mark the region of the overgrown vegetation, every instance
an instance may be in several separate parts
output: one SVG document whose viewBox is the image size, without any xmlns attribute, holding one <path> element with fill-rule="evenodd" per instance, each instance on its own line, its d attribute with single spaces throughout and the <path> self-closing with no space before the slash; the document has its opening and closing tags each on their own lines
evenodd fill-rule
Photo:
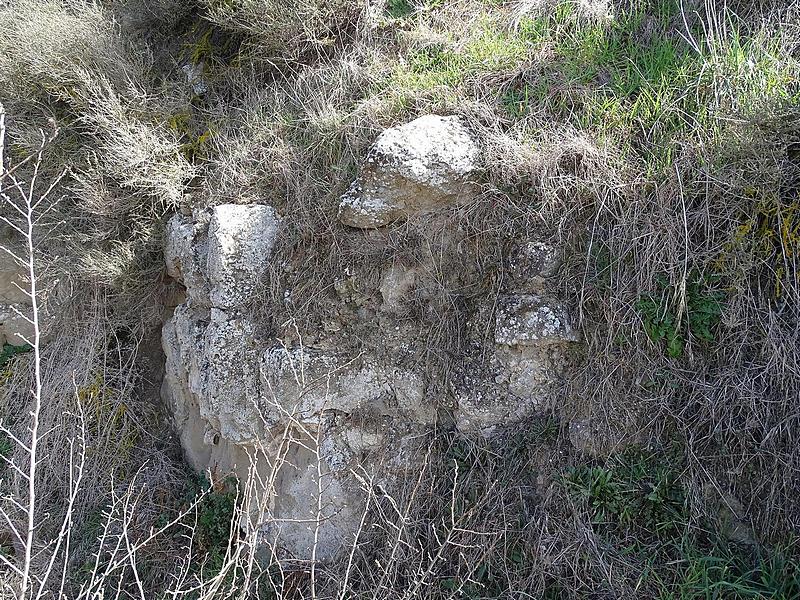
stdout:
<svg viewBox="0 0 800 600">
<path fill-rule="evenodd" d="M 9 112 L 4 169 L 38 150 L 48 120 L 59 129 L 42 162 L 42 181 L 68 169 L 57 191 L 63 197 L 41 223 L 38 263 L 60 303 L 46 351 L 44 425 L 58 432 L 43 444 L 48 469 L 39 476 L 47 507 L 40 531 L 57 534 L 72 468 L 64 440 L 86 442 L 86 497 L 71 517 L 80 536 L 65 567 L 72 577 L 68 597 L 78 597 L 86 572 L 102 562 L 101 515 L 125 522 L 114 503 L 129 486 L 137 491 L 139 515 L 129 526 L 143 537 L 186 507 L 183 469 L 157 402 L 157 341 L 165 290 L 160 243 L 163 221 L 173 211 L 231 202 L 272 204 L 288 218 L 269 280 L 255 302 L 267 334 L 289 341 L 294 331 L 312 332 L 332 318 L 330 301 L 346 272 L 359 302 L 375 293 L 379 266 L 389 258 L 443 275 L 420 282 L 421 291 L 408 316 L 426 324 L 425 352 L 414 358 L 439 373 L 455 367 L 464 353 L 467 314 L 477 299 L 503 291 L 498 274 L 511 241 L 529 236 L 567 248 L 558 291 L 570 301 L 585 343 L 579 367 L 543 420 L 525 424 L 517 434 L 484 444 L 439 431 L 428 462 L 397 500 L 401 514 L 384 495 L 372 499 L 379 525 L 348 559 L 313 572 L 331 598 L 400 598 L 412 590 L 426 598 L 800 598 L 800 554 L 794 534 L 800 521 L 798 489 L 800 258 L 800 12 L 788 3 L 657 0 L 506 2 L 493 0 L 352 2 L 199 1 L 101 2 L 12 0 L 0 4 L 0 100 Z M 379 248 L 335 223 L 336 207 L 368 145 L 381 129 L 428 112 L 460 114 L 482 141 L 486 189 L 475 205 L 453 208 L 455 240 L 418 218 L 387 234 Z M 175 581 L 169 556 L 193 554 L 196 581 L 222 573 L 219 582 L 180 597 L 232 597 L 240 573 L 226 574 L 236 502 L 232 486 L 212 492 L 142 556 L 142 573 L 119 575 L 124 593 L 156 597 Z M 28 412 L 29 363 L 5 346 L 0 357 L 2 423 Z M 261 582 L 260 597 L 310 597 L 309 571 L 303 567 Z M 590 454 L 569 434 L 571 420 L 590 421 L 595 435 Z M 12 457 L 23 449 L 0 436 L 0 457 Z M 356 346 L 376 333 L 366 328 L 348 336 Z M 0 552 L 11 555 L 12 542 L 0 527 Z"/>
<path fill-rule="evenodd" d="M 30 352 L 31 348 L 29 345 L 25 344 L 16 346 L 9 344 L 4 344 L 0 353 L 0 368 L 5 368 L 8 363 L 16 356 L 23 353 Z"/>
</svg>

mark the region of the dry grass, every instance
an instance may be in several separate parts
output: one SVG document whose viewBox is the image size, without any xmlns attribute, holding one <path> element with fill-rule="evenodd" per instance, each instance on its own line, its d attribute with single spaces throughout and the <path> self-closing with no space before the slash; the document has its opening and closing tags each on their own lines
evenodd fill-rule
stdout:
<svg viewBox="0 0 800 600">
<path fill-rule="evenodd" d="M 331 3 L 207 2 L 192 15 L 169 2 L 152 3 L 154 50 L 129 47 L 128 22 L 94 3 L 13 2 L 0 7 L 0 96 L 9 109 L 10 148 L 21 157 L 35 146 L 38 126 L 50 117 L 62 128 L 44 170 L 73 169 L 41 249 L 43 268 L 62 280 L 64 330 L 47 347 L 46 423 L 75 436 L 71 373 L 88 408 L 87 500 L 76 513 L 76 523 L 89 523 L 111 490 L 137 482 L 142 532 L 157 519 L 158 507 L 180 505 L 176 467 L 150 432 L 160 413 L 151 403 L 142 347 L 161 318 L 160 222 L 176 206 L 268 202 L 289 217 L 270 275 L 255 306 L 267 335 L 285 338 L 294 326 L 311 333 L 333 319 L 345 320 L 354 344 L 374 344 L 378 332 L 349 322 L 337 290 L 348 277 L 356 304 L 368 311 L 377 297 L 382 264 L 405 264 L 425 273 L 406 318 L 428 334 L 416 359 L 440 378 L 460 360 L 470 339 L 466 323 L 482 302 L 498 293 L 508 245 L 524 235 L 566 248 L 558 291 L 571 302 L 585 341 L 579 366 L 551 407 L 552 428 L 534 420 L 518 435 L 482 445 L 442 430 L 425 465 L 393 499 L 369 489 L 371 528 L 343 558 L 314 572 L 315 597 L 370 598 L 545 597 L 699 597 L 689 581 L 706 566 L 692 554 L 724 538 L 717 505 L 737 498 L 765 553 L 773 542 L 790 544 L 800 522 L 797 439 L 800 387 L 798 348 L 800 181 L 797 72 L 800 23 L 796 9 L 767 4 L 731 6 L 713 2 L 609 2 L 587 16 L 582 3 L 390 2 L 386 7 Z M 384 233 L 348 231 L 335 221 L 336 204 L 379 130 L 427 112 L 459 113 L 476 133 L 484 150 L 484 192 L 474 205 L 454 208 L 447 231 L 419 218 Z M 585 465 L 616 473 L 621 487 L 650 484 L 622 454 L 630 445 L 654 448 L 655 465 L 673 460 L 683 507 L 668 538 L 597 512 L 598 488 L 575 494 Z M 55 524 L 65 496 L 62 438 L 53 436 L 45 446 L 53 461 L 43 476 Z M 261 597 L 312 597 L 308 572 L 277 572 L 272 564 Z M 5 414 L 23 411 L 26 372 L 22 358 L 4 391 Z M 570 444 L 569 420 L 588 419 L 599 456 L 584 456 Z M 176 60 L 200 64 L 208 91 L 194 96 Z M 186 44 L 179 57 L 159 55 L 176 49 L 162 37 L 178 31 Z M 186 543 L 180 536 L 152 549 L 155 559 Z M 174 574 L 155 569 L 147 581 L 161 590 Z M 648 555 L 672 563 L 667 570 L 648 564 Z M 88 534 L 74 561 L 92 551 Z M 114 2 L 115 14 L 124 16 L 128 2 Z"/>
</svg>

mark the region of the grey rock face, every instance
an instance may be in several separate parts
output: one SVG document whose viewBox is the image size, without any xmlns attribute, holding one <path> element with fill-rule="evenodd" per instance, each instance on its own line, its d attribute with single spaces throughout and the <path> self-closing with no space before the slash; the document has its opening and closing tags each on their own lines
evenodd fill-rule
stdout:
<svg viewBox="0 0 800 600">
<path fill-rule="evenodd" d="M 383 132 L 370 149 L 360 175 L 340 201 L 339 218 L 344 224 L 359 228 L 374 228 L 383 226 L 414 213 L 431 211 L 476 194 L 476 188 L 469 179 L 478 169 L 479 148 L 459 118 L 427 115 L 403 125 L 391 128 Z"/>
<path fill-rule="evenodd" d="M 240 307 L 245 304 L 260 278 L 263 274 L 274 245 L 278 230 L 278 220 L 275 212 L 271 207 L 256 205 L 245 206 L 233 205 L 223 205 L 215 208 L 209 225 L 207 256 L 207 271 L 210 288 L 210 300 L 212 306 L 222 309 L 230 309 Z"/>
<path fill-rule="evenodd" d="M 516 289 L 498 298 L 494 316 L 494 344 L 486 372 L 476 375 L 468 360 L 462 372 L 451 381 L 451 388 L 457 402 L 456 425 L 462 432 L 490 435 L 499 428 L 526 418 L 545 408 L 553 393 L 555 385 L 567 367 L 569 346 L 580 338 L 572 326 L 566 310 L 558 300 L 545 296 L 542 291 L 546 277 L 553 273 L 556 265 L 556 254 L 551 248 L 537 242 L 524 242 L 511 258 L 512 284 Z"/>
<path fill-rule="evenodd" d="M 255 489 L 257 510 L 252 516 L 272 543 L 291 556 L 309 558 L 316 535 L 318 559 L 332 556 L 357 524 L 366 493 L 351 470 L 379 464 L 387 450 L 401 469 L 406 463 L 397 459 L 404 436 L 419 433 L 434 422 L 435 411 L 425 396 L 425 382 L 418 373 L 367 359 L 360 360 L 336 351 L 284 346 L 261 338 L 245 306 L 269 260 L 280 223 L 270 207 L 224 205 L 207 212 L 197 210 L 192 217 L 177 215 L 169 221 L 165 253 L 168 273 L 187 286 L 186 301 L 178 306 L 163 328 L 162 340 L 167 366 L 161 394 L 170 403 L 187 460 L 194 468 L 222 475 L 233 471 L 242 479 L 255 473 L 261 484 Z"/>
<path fill-rule="evenodd" d="M 559 258 L 556 249 L 541 242 L 535 241 L 525 241 L 516 245 L 511 254 L 508 261 L 509 273 L 515 290 L 522 292 L 534 292 L 542 286 L 546 278 L 553 276 L 559 265 Z"/>
<path fill-rule="evenodd" d="M 30 285 L 26 266 L 21 264 L 0 247 L 0 345 L 24 346 L 33 342 L 34 328 L 29 320 L 32 316 L 32 303 L 29 295 Z M 46 341 L 48 325 L 53 321 L 53 307 L 49 304 L 54 302 L 49 289 L 50 282 L 42 281 L 40 272 L 37 287 L 41 341 Z M 9 250 L 22 258 L 26 256 L 26 249 L 0 233 L 0 246 Z"/>
</svg>

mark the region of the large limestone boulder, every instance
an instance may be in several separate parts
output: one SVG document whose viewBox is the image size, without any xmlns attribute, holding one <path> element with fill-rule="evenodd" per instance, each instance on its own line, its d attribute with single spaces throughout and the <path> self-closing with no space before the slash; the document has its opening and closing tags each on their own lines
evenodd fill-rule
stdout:
<svg viewBox="0 0 800 600">
<path fill-rule="evenodd" d="M 446 117 L 427 115 L 403 125 L 388 129 L 381 134 L 370 149 L 360 175 L 341 199 L 339 218 L 346 225 L 361 228 L 373 228 L 380 227 L 414 213 L 431 211 L 476 194 L 477 190 L 471 178 L 478 169 L 479 149 L 469 131 L 458 117 Z"/>
<path fill-rule="evenodd" d="M 164 326 L 162 337 L 166 360 L 166 370 L 162 393 L 172 406 L 176 422 L 189 462 L 199 469 L 208 468 L 211 453 L 207 443 L 218 437 L 234 443 L 246 443 L 261 439 L 264 427 L 253 399 L 258 397 L 259 359 L 253 351 L 255 326 L 244 311 L 254 286 L 265 270 L 278 231 L 278 218 L 273 208 L 257 205 L 221 205 L 209 211 L 195 211 L 194 216 L 175 215 L 168 221 L 165 254 L 167 272 L 187 287 L 187 301 L 176 308 L 172 317 Z"/>
<path fill-rule="evenodd" d="M 275 212 L 271 207 L 256 205 L 245 206 L 235 205 L 223 205 L 215 208 L 209 227 L 209 235 L 207 251 L 207 272 L 210 288 L 210 301 L 212 306 L 222 309 L 231 309 L 244 305 L 264 272 L 277 235 L 278 221 Z"/>
<path fill-rule="evenodd" d="M 525 241 L 517 245 L 508 260 L 512 290 L 498 298 L 494 310 L 493 347 L 488 350 L 489 360 L 476 360 L 471 354 L 484 356 L 488 349 L 477 345 L 456 371 L 449 385 L 456 400 L 456 425 L 462 432 L 489 435 L 509 424 L 520 421 L 549 407 L 556 385 L 569 364 L 570 348 L 580 337 L 573 327 L 567 310 L 557 299 L 544 294 L 547 278 L 555 273 L 558 262 L 556 250 L 538 242 Z"/>
</svg>

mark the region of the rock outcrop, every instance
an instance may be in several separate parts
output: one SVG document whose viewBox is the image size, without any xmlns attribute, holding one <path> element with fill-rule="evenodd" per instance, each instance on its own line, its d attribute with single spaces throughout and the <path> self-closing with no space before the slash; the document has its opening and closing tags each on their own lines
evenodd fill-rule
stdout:
<svg viewBox="0 0 800 600">
<path fill-rule="evenodd" d="M 340 220 L 347 225 L 359 228 L 381 227 L 415 212 L 430 211 L 475 195 L 478 189 L 471 179 L 478 169 L 479 148 L 459 118 L 427 115 L 406 124 L 388 129 L 381 134 L 369 150 L 361 174 L 342 198 L 339 210 Z"/>
<path fill-rule="evenodd" d="M 498 298 L 494 310 L 493 347 L 488 349 L 483 345 L 477 345 L 462 364 L 451 381 L 451 389 L 456 401 L 456 426 L 463 432 L 491 435 L 497 429 L 531 415 L 546 407 L 553 393 L 553 384 L 558 380 L 567 364 L 568 346 L 579 339 L 563 306 L 555 299 L 546 295 L 546 277 L 554 274 L 557 263 L 555 250 L 543 244 L 527 242 L 510 256 L 508 268 L 511 274 L 511 290 Z M 473 358 L 488 354 L 489 360 Z"/>
<path fill-rule="evenodd" d="M 165 254 L 168 273 L 186 286 L 186 298 L 162 329 L 167 368 L 161 395 L 170 402 L 187 460 L 197 469 L 220 475 L 233 472 L 244 479 L 252 468 L 263 483 L 258 491 L 261 524 L 277 545 L 293 556 L 309 557 L 317 535 L 316 557 L 332 557 L 361 515 L 364 493 L 352 470 L 384 462 L 387 452 L 396 461 L 409 434 L 419 434 L 432 424 L 436 413 L 426 404 L 424 381 L 419 374 L 365 360 L 298 346 L 290 348 L 261 337 L 247 310 L 248 301 L 268 262 L 280 222 L 270 207 L 225 205 L 206 211 L 195 211 L 192 216 L 176 215 L 169 221 Z"/>
<path fill-rule="evenodd" d="M 413 360 L 428 334 L 407 315 L 407 305 L 426 277 L 425 269 L 388 260 L 369 295 L 371 308 L 361 301 L 364 292 L 347 272 L 332 281 L 339 302 L 360 319 L 379 322 L 361 339 L 362 351 L 348 352 L 346 325 L 339 322 L 324 323 L 324 335 L 297 336 L 293 342 L 264 335 L 249 302 L 265 278 L 282 221 L 271 207 L 259 205 L 225 205 L 174 217 L 168 222 L 165 255 L 168 274 L 185 285 L 185 298 L 162 329 L 167 368 L 162 393 L 171 406 L 187 459 L 198 470 L 256 476 L 257 511 L 250 515 L 264 531 L 264 540 L 286 555 L 304 559 L 332 557 L 351 541 L 360 521 L 370 483 L 389 493 L 419 459 L 419 451 L 435 424 L 454 426 L 469 435 L 488 435 L 538 411 L 552 394 L 553 387 L 566 363 L 567 347 L 578 339 L 564 308 L 548 293 L 546 282 L 557 269 L 557 251 L 536 241 L 522 241 L 507 262 L 512 284 L 501 298 L 488 298 L 478 312 L 495 323 L 490 347 L 476 332 L 456 370 L 445 379 Z M 428 116 L 382 133 L 369 153 L 364 170 L 342 200 L 339 217 L 348 226 L 363 228 L 391 227 L 391 222 L 420 213 L 442 214 L 444 228 L 447 207 L 474 196 L 478 148 L 465 126 L 455 117 Z"/>
</svg>

